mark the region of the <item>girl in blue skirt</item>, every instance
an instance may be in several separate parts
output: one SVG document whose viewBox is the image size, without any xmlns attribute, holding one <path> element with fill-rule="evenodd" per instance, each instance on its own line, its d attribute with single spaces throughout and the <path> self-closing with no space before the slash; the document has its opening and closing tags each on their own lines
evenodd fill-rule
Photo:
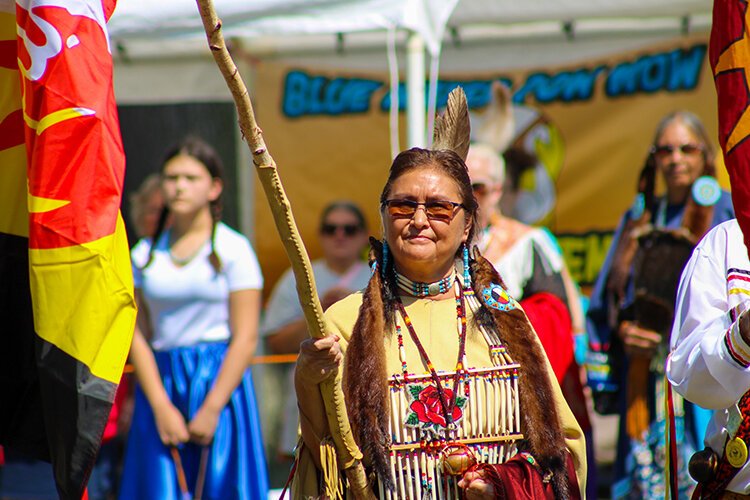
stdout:
<svg viewBox="0 0 750 500">
<path fill-rule="evenodd" d="M 168 152 L 162 168 L 162 188 L 166 203 L 153 238 L 143 238 L 132 250 L 133 272 L 139 311 L 130 356 L 139 383 L 136 390 L 134 415 L 127 445 L 120 499 L 176 499 L 195 495 L 207 499 L 266 499 L 268 488 L 267 471 L 251 374 L 248 366 L 256 347 L 259 310 L 263 280 L 257 258 L 247 239 L 221 222 L 222 165 L 219 157 L 208 144 L 194 137 L 186 139 Z"/>
</svg>

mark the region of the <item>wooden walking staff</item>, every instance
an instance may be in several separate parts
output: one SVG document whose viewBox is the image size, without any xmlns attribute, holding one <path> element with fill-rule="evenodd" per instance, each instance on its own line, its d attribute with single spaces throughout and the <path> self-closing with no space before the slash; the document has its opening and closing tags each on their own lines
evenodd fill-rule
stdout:
<svg viewBox="0 0 750 500">
<path fill-rule="evenodd" d="M 216 14 L 211 0 L 196 0 L 212 54 L 233 96 L 238 112 L 240 129 L 251 151 L 256 171 L 266 195 L 279 233 L 291 263 L 297 285 L 298 294 L 310 335 L 315 338 L 325 337 L 328 331 L 314 282 L 310 261 L 296 226 L 289 203 L 278 175 L 275 163 L 267 150 L 261 131 L 255 120 L 252 104 L 246 87 L 226 47 L 221 30 L 221 22 Z M 349 491 L 358 499 L 375 499 L 374 495 L 368 486 L 362 461 L 362 454 L 354 440 L 346 410 L 341 380 L 343 370 L 338 370 L 335 379 L 323 382 L 320 386 L 335 450 L 335 457 L 321 457 L 322 462 L 328 462 L 324 475 L 325 498 L 342 498 L 343 494 L 339 488 L 338 469 L 343 469 L 349 482 Z"/>
</svg>

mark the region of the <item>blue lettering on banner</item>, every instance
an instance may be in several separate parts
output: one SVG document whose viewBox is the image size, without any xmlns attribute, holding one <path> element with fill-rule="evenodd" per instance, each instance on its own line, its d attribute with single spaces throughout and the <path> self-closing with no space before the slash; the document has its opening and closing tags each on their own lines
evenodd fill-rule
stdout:
<svg viewBox="0 0 750 500">
<path fill-rule="evenodd" d="M 498 79 L 458 81 L 459 80 L 450 81 L 442 80 L 438 84 L 436 103 L 437 108 L 442 108 L 446 106 L 448 97 L 451 91 L 460 85 L 463 88 L 466 95 L 468 107 L 471 109 L 480 108 L 487 106 L 491 99 L 491 86 L 494 81 L 498 81 L 508 87 L 512 87 L 512 81 L 506 78 L 496 78 Z"/>
<path fill-rule="evenodd" d="M 364 113 L 369 111 L 372 94 L 384 85 L 382 81 L 354 78 L 337 78 L 331 79 L 321 76 L 311 76 L 304 72 L 295 70 L 288 73 L 286 77 L 282 105 L 282 110 L 287 117 L 294 118 L 307 115 L 335 115 Z"/>
<path fill-rule="evenodd" d="M 406 91 L 406 86 L 404 83 L 400 83 L 398 87 L 398 93 L 399 111 L 405 111 L 406 107 L 407 96 Z M 392 94 L 389 89 L 385 94 L 380 103 L 380 109 L 383 111 L 389 110 L 391 105 L 391 96 Z"/>
<path fill-rule="evenodd" d="M 453 89 L 459 86 L 462 87 L 466 96 L 468 107 L 472 109 L 485 107 L 490 101 L 491 96 L 490 93 L 493 79 L 487 80 L 469 80 L 465 81 L 445 80 L 440 80 L 438 83 L 436 97 L 436 105 L 438 109 L 445 107 L 447 103 L 448 96 Z M 406 107 L 406 86 L 402 82 L 399 86 L 399 111 L 405 111 Z M 390 109 L 391 101 L 391 94 L 389 90 L 384 96 L 380 103 L 380 110 L 386 111 Z M 512 81 L 506 78 L 496 79 L 510 88 L 512 85 Z"/>
<path fill-rule="evenodd" d="M 536 101 L 542 103 L 548 103 L 556 101 L 567 103 L 577 101 L 585 101 L 590 100 L 594 92 L 595 85 L 598 75 L 605 69 L 605 65 L 590 69 L 582 69 L 571 71 L 563 71 L 552 75 L 542 72 L 533 73 L 527 79 L 524 85 L 514 94 L 513 99 L 515 103 L 523 103 L 530 94 Z"/>
<path fill-rule="evenodd" d="M 611 97 L 619 97 L 642 93 L 650 94 L 659 91 L 675 92 L 694 89 L 698 83 L 706 54 L 707 46 L 703 43 L 687 49 L 679 49 L 669 52 L 641 56 L 637 60 L 618 64 L 608 75 L 605 87 L 606 94 Z"/>
<path fill-rule="evenodd" d="M 662 91 L 673 93 L 697 88 L 705 60 L 708 45 L 701 43 L 687 48 L 643 55 L 613 66 L 580 67 L 554 73 L 540 71 L 531 73 L 518 86 L 509 78 L 502 76 L 487 79 L 443 80 L 438 82 L 436 100 L 438 109 L 445 107 L 449 92 L 459 85 L 464 89 L 470 109 L 485 107 L 490 102 L 492 81 L 499 81 L 511 88 L 513 103 L 522 104 L 532 99 L 541 104 L 585 102 L 591 100 L 600 87 L 609 98 L 614 98 L 639 94 L 651 94 Z M 287 72 L 282 103 L 283 114 L 290 118 L 321 115 L 339 116 L 369 112 L 372 106 L 379 105 L 381 112 L 390 110 L 391 96 L 387 82 L 371 79 L 320 76 L 297 70 Z M 407 105 L 406 84 L 399 83 L 399 110 L 404 111 Z M 382 89 L 383 97 L 373 103 L 373 94 Z M 425 98 L 430 90 L 426 85 Z"/>
</svg>

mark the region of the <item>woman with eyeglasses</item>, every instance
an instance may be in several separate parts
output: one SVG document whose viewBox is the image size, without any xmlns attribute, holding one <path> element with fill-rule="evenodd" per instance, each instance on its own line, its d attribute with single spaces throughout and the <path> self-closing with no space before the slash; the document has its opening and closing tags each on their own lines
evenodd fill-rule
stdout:
<svg viewBox="0 0 750 500">
<path fill-rule="evenodd" d="M 312 262 L 315 283 L 324 310 L 338 300 L 366 286 L 370 276 L 370 268 L 363 259 L 363 252 L 368 236 L 366 219 L 361 209 L 351 201 L 339 200 L 328 204 L 322 211 L 318 234 L 323 257 Z M 281 277 L 275 285 L 265 309 L 261 325 L 261 333 L 270 352 L 276 354 L 293 354 L 299 351 L 300 343 L 309 336 L 301 307 L 297 295 L 294 275 L 290 267 Z M 293 366 L 285 367 L 282 378 L 289 381 L 282 414 L 277 449 L 277 460 L 291 462 L 298 435 L 297 401 L 293 388 Z"/>
<path fill-rule="evenodd" d="M 343 370 L 343 387 L 354 436 L 363 453 L 374 495 L 380 499 L 535 498 L 580 498 L 585 488 L 585 448 L 582 432 L 566 404 L 542 348 L 521 307 L 509 296 L 493 266 L 477 252 L 470 252 L 477 225 L 477 203 L 464 159 L 467 151 L 412 149 L 400 153 L 394 160 L 379 200 L 383 240 L 371 239 L 372 274 L 366 289 L 335 303 L 325 314 L 332 334 L 321 339 L 303 341 L 295 375 L 300 414 L 302 441 L 298 451 L 292 498 L 313 498 L 345 488 L 341 474 L 331 473 L 330 433 L 318 384 Z"/>
<path fill-rule="evenodd" d="M 712 226 L 732 218 L 734 213 L 729 194 L 721 190 L 715 179 L 714 149 L 700 120 L 688 111 L 677 111 L 663 118 L 658 126 L 641 175 L 635 201 L 620 222 L 603 266 L 593 289 L 587 317 L 587 328 L 591 341 L 594 382 L 593 387 L 597 411 L 604 413 L 620 413 L 620 422 L 614 483 L 612 489 L 613 498 L 663 498 L 665 489 L 664 470 L 669 449 L 664 447 L 669 421 L 664 401 L 668 395 L 664 380 L 664 368 L 673 316 L 677 281 L 692 248 Z M 676 451 L 669 459 L 675 464 L 680 498 L 687 497 L 696 483 L 687 474 L 687 464 L 693 450 L 701 448 L 709 413 L 675 396 L 673 402 L 676 426 Z M 661 195 L 655 194 L 656 175 L 662 176 L 665 192 Z"/>
</svg>

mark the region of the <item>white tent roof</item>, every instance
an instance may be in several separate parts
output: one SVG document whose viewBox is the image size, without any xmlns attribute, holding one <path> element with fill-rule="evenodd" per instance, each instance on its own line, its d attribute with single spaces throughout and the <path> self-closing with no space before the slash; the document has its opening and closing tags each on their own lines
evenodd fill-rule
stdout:
<svg viewBox="0 0 750 500">
<path fill-rule="evenodd" d="M 469 33 L 482 33 L 486 36 L 521 35 L 533 36 L 540 30 L 560 30 L 561 26 L 589 29 L 609 30 L 616 26 L 632 31 L 670 29 L 687 29 L 689 24 L 705 26 L 710 18 L 711 0 L 388 0 L 215 0 L 216 9 L 222 21 L 225 36 L 254 40 L 257 49 L 268 51 L 298 50 L 315 45 L 312 37 L 303 42 L 291 35 L 326 35 L 329 47 L 334 48 L 331 35 L 376 32 L 392 28 L 416 31 L 423 37 L 429 50 L 434 51 L 438 48 L 446 27 L 464 38 Z M 191 43 L 205 40 L 195 0 L 120 0 L 109 25 L 110 33 L 116 44 L 127 49 L 148 47 L 155 52 L 186 50 L 198 46 Z M 382 46 L 381 40 L 374 45 Z"/>
</svg>

